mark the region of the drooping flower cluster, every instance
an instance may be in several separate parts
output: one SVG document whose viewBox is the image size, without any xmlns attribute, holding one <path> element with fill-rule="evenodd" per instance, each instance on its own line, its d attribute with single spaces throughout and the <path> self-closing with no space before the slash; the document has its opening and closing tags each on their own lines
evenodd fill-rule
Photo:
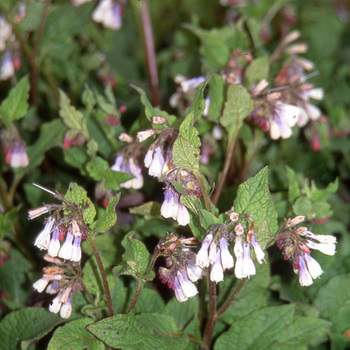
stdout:
<svg viewBox="0 0 350 350">
<path fill-rule="evenodd" d="M 131 189 L 129 188 L 138 189 L 142 188 L 143 184 L 143 177 L 142 173 L 141 156 L 142 152 L 140 145 L 134 144 L 125 147 L 122 151 L 118 153 L 114 165 L 110 168 L 115 171 L 122 172 L 130 174 L 134 176 L 134 178 L 125 182 L 121 184 L 121 187 Z"/>
<path fill-rule="evenodd" d="M 307 227 L 301 226 L 295 227 L 306 219 L 304 216 L 298 216 L 294 218 L 286 220 L 281 232 L 278 233 L 276 241 L 278 249 L 281 249 L 285 260 L 289 260 L 293 261 L 294 269 L 295 273 L 299 274 L 299 282 L 301 286 L 308 286 L 312 284 L 314 279 L 318 278 L 323 272 L 321 267 L 315 259 L 311 257 L 311 253 L 310 249 L 315 249 L 327 255 L 334 255 L 336 247 L 336 237 L 329 235 L 320 235 L 312 233 Z"/>
<path fill-rule="evenodd" d="M 3 153 L 6 155 L 5 160 L 7 164 L 14 168 L 23 167 L 27 167 L 29 164 L 29 159 L 25 147 L 25 143 L 15 128 L 11 130 L 3 130 L 0 132 L 0 136 L 3 149 Z"/>
<path fill-rule="evenodd" d="M 232 209 L 228 216 L 232 222 L 228 224 L 213 225 L 208 234 L 203 241 L 201 248 L 198 253 L 196 261 L 197 265 L 203 268 L 207 268 L 211 265 L 210 279 L 217 283 L 224 280 L 224 270 L 235 267 L 235 274 L 237 278 L 248 278 L 252 275 L 256 275 L 256 271 L 250 251 L 252 245 L 258 262 L 262 264 L 264 257 L 264 253 L 254 234 L 254 226 L 253 221 L 249 229 L 245 228 L 239 220 L 242 216 L 236 213 Z M 234 242 L 233 251 L 236 258 L 236 264 L 234 264 L 234 259 L 229 249 L 229 242 Z"/>
<path fill-rule="evenodd" d="M 166 182 L 165 193 L 165 198 L 161 208 L 161 215 L 166 218 L 172 218 L 180 224 L 184 226 L 190 223 L 190 216 L 186 207 L 180 202 L 181 194 L 188 194 L 195 195 L 198 199 L 201 194 L 199 183 L 193 174 L 183 169 L 177 169 L 173 163 L 172 152 L 173 143 L 176 137 L 176 132 L 172 129 L 165 129 L 154 143 L 150 147 L 147 152 L 144 161 L 145 167 L 149 169 L 149 175 L 156 177 L 162 182 Z M 182 193 L 176 183 L 180 185 Z"/>
<path fill-rule="evenodd" d="M 205 275 L 205 271 L 196 264 L 196 254 L 189 249 L 196 243 L 195 239 L 178 238 L 175 234 L 169 233 L 165 238 L 160 241 L 156 248 L 159 255 L 166 257 L 166 267 L 159 267 L 159 276 L 163 283 L 167 283 L 169 287 L 174 290 L 176 298 L 181 302 L 185 301 L 189 298 L 195 296 L 198 292 L 194 283 Z"/>
<path fill-rule="evenodd" d="M 251 120 L 265 131 L 270 131 L 271 138 L 275 140 L 281 138 L 286 139 L 292 135 L 292 126 L 304 127 L 310 120 L 314 121 L 320 119 L 321 113 L 319 108 L 310 103 L 310 99 L 319 100 L 323 100 L 323 90 L 320 88 L 315 88 L 311 83 L 306 83 L 307 77 L 304 71 L 311 71 L 314 67 L 313 63 L 297 55 L 307 51 L 307 45 L 303 43 L 290 44 L 299 38 L 300 34 L 298 31 L 293 31 L 284 38 L 281 43 L 272 56 L 272 61 L 279 59 L 283 52 L 291 55 L 291 60 L 281 68 L 275 79 L 273 89 L 267 90 L 267 82 L 261 81 L 252 91 L 252 95 L 254 103 L 254 110 L 248 118 Z"/>
<path fill-rule="evenodd" d="M 57 294 L 53 300 L 49 307 L 50 312 L 56 313 L 60 312 L 60 316 L 63 318 L 69 318 L 72 311 L 72 306 L 71 302 L 73 293 L 83 289 L 78 279 L 81 273 L 81 269 L 73 265 L 69 266 L 69 270 L 66 265 L 64 265 L 61 259 L 51 257 L 48 253 L 44 257 L 45 260 L 56 265 L 43 268 L 43 276 L 32 285 L 34 289 L 41 293 L 45 290 L 49 294 Z"/>
</svg>

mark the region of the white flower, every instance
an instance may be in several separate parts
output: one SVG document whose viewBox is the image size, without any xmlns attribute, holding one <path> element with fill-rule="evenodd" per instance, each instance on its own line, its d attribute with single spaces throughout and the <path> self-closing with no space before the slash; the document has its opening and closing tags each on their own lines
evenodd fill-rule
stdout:
<svg viewBox="0 0 350 350">
<path fill-rule="evenodd" d="M 209 248 L 209 263 L 212 264 L 216 262 L 217 256 L 217 247 L 215 241 L 212 241 L 212 242 Z"/>
<path fill-rule="evenodd" d="M 216 259 L 214 263 L 211 268 L 210 279 L 212 281 L 217 283 L 221 281 L 223 281 L 224 277 L 223 269 L 221 263 L 221 256 L 220 251 L 219 249 L 216 253 Z"/>
<path fill-rule="evenodd" d="M 186 267 L 186 271 L 189 278 L 192 282 L 196 282 L 198 279 L 202 278 L 204 272 L 201 267 L 190 261 L 188 261 Z"/>
<path fill-rule="evenodd" d="M 52 217 L 49 217 L 49 218 L 46 222 L 44 229 L 40 232 L 36 239 L 34 243 L 35 246 L 42 250 L 47 250 L 50 242 L 50 237 L 53 225 L 54 225 L 55 221 L 56 220 Z"/>
<path fill-rule="evenodd" d="M 251 275 L 255 275 L 256 273 L 255 265 L 254 264 L 251 258 L 250 253 L 250 245 L 251 244 L 247 243 L 243 245 L 243 254 L 242 273 L 243 277 L 248 277 L 249 279 Z"/>
<path fill-rule="evenodd" d="M 205 81 L 205 77 L 196 77 L 198 78 L 194 78 L 186 80 L 182 80 L 180 83 L 181 88 L 184 93 L 187 93 L 193 90 L 198 87 L 201 83 Z"/>
<path fill-rule="evenodd" d="M 165 160 L 163 156 L 161 148 L 159 146 L 154 149 L 153 156 L 151 163 L 149 167 L 149 175 L 156 177 L 160 177 Z"/>
<path fill-rule="evenodd" d="M 79 6 L 83 4 L 92 1 L 90 0 L 70 0 L 73 5 L 75 6 Z"/>
<path fill-rule="evenodd" d="M 95 22 L 100 23 L 105 27 L 114 30 L 120 29 L 122 24 L 121 13 L 122 15 L 122 6 L 112 0 L 101 0 L 99 4 L 94 11 L 92 15 L 92 18 Z"/>
<path fill-rule="evenodd" d="M 180 204 L 178 206 L 178 210 L 176 219 L 179 225 L 184 226 L 185 226 L 190 223 L 190 217 L 189 213 L 187 209 L 184 205 Z"/>
<path fill-rule="evenodd" d="M 154 151 L 151 147 L 147 152 L 144 159 L 144 164 L 146 168 L 149 168 L 153 159 L 153 155 Z"/>
<path fill-rule="evenodd" d="M 35 209 L 32 209 L 28 210 L 28 218 L 31 220 L 40 216 L 44 214 L 49 212 L 49 210 L 47 206 L 43 206 Z"/>
<path fill-rule="evenodd" d="M 230 252 L 229 251 L 227 242 L 225 238 L 221 238 L 219 242 L 220 246 L 221 260 L 221 264 L 223 269 L 228 269 L 233 267 L 234 265 L 234 261 L 232 256 Z"/>
<path fill-rule="evenodd" d="M 265 254 L 260 245 L 257 241 L 256 242 L 255 236 L 254 234 L 252 237 L 251 243 L 254 249 L 255 254 L 258 262 L 260 265 L 265 260 L 264 255 L 265 257 Z"/>
<path fill-rule="evenodd" d="M 63 318 L 69 318 L 71 314 L 72 310 L 72 306 L 71 301 L 72 296 L 71 294 L 68 298 L 68 299 L 62 306 L 60 312 L 60 316 Z"/>
<path fill-rule="evenodd" d="M 59 257 L 65 260 L 70 260 L 72 255 L 73 245 L 73 239 L 74 237 L 71 231 L 72 230 L 68 230 L 66 237 L 65 243 L 64 243 L 59 252 Z"/>
<path fill-rule="evenodd" d="M 6 43 L 9 38 L 10 40 L 10 38 L 12 34 L 12 29 L 11 25 L 7 22 L 4 16 L 0 16 L 0 52 L 1 52 L 5 51 L 6 47 Z"/>
<path fill-rule="evenodd" d="M 198 253 L 196 259 L 196 264 L 203 268 L 207 267 L 209 266 L 209 262 L 208 249 L 212 241 L 213 237 L 213 235 L 212 234 L 208 234 L 205 238 L 202 243 L 201 248 Z"/>
<path fill-rule="evenodd" d="M 81 260 L 82 253 L 81 250 L 81 245 L 80 247 L 81 242 L 81 238 L 82 237 L 78 236 L 74 238 L 74 241 L 72 249 L 72 253 L 70 259 L 71 261 L 78 262 Z"/>
<path fill-rule="evenodd" d="M 3 58 L 0 69 L 0 80 L 3 81 L 10 79 L 15 73 L 15 68 L 12 60 L 11 55 L 9 51 L 6 51 Z"/>
<path fill-rule="evenodd" d="M 316 243 L 312 241 L 307 241 L 306 244 L 309 248 L 318 250 L 324 254 L 329 255 L 333 255 L 337 252 L 335 250 L 336 248 L 335 243 Z"/>
<path fill-rule="evenodd" d="M 195 296 L 198 292 L 196 287 L 188 278 L 185 274 L 178 271 L 177 274 L 178 280 L 180 284 L 182 290 L 185 297 L 188 298 Z"/>
<path fill-rule="evenodd" d="M 176 193 L 174 193 L 171 186 L 169 185 L 166 190 L 165 194 L 165 198 L 163 203 L 161 207 L 161 215 L 166 218 L 172 218 L 176 219 L 177 217 L 179 205 L 178 201 L 178 197 Z"/>
<path fill-rule="evenodd" d="M 291 105 L 278 101 L 275 104 L 275 113 L 270 123 L 270 132 L 271 138 L 275 140 L 281 137 L 284 139 L 289 138 L 292 134 L 292 127 L 296 125 L 300 112 L 300 108 L 295 106 Z"/>
<path fill-rule="evenodd" d="M 44 291 L 44 290 L 47 286 L 49 282 L 49 280 L 47 279 L 42 278 L 38 280 L 33 284 L 33 288 L 39 292 L 40 293 Z"/>
<path fill-rule="evenodd" d="M 179 302 L 183 302 L 187 300 L 188 299 L 185 295 L 181 287 L 177 277 L 175 277 L 173 284 L 174 292 L 175 290 L 175 295 Z"/>
<path fill-rule="evenodd" d="M 300 256 L 299 265 L 300 269 L 299 270 L 299 282 L 301 286 L 308 286 L 312 284 L 313 282 L 312 277 L 309 271 L 306 266 L 304 259 L 301 257 Z"/>
<path fill-rule="evenodd" d="M 53 300 L 49 307 L 49 311 L 53 313 L 58 313 L 60 311 L 62 304 L 62 302 L 60 300 L 62 295 L 61 291 Z"/>
<path fill-rule="evenodd" d="M 313 279 L 315 279 L 319 277 L 323 272 L 323 271 L 319 263 L 308 254 L 304 254 L 304 257 L 307 264 L 308 269 Z"/>
<path fill-rule="evenodd" d="M 58 226 L 53 229 L 52 237 L 49 244 L 48 249 L 48 254 L 53 257 L 55 257 L 57 256 L 60 249 L 59 232 Z"/>
<path fill-rule="evenodd" d="M 149 130 L 139 131 L 137 134 L 137 139 L 140 141 L 138 142 L 142 142 L 152 136 L 156 133 L 156 130 L 154 129 L 147 129 Z"/>
</svg>

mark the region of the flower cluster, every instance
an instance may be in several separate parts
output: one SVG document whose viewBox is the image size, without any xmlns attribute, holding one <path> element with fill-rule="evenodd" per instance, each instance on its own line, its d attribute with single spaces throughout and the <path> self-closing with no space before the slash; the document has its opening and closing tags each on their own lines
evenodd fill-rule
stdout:
<svg viewBox="0 0 350 350">
<path fill-rule="evenodd" d="M 191 246 L 196 243 L 195 239 L 178 238 L 175 234 L 171 233 L 162 239 L 156 248 L 159 254 L 166 257 L 166 264 L 167 268 L 163 267 L 159 267 L 159 275 L 163 283 L 167 283 L 169 287 L 174 290 L 176 298 L 181 302 L 185 301 L 189 298 L 195 296 L 198 292 L 194 283 L 205 275 L 205 271 L 196 264 L 196 254 L 190 250 Z"/>
<path fill-rule="evenodd" d="M 323 272 L 320 265 L 315 259 L 311 257 L 311 253 L 310 249 L 315 249 L 327 255 L 334 255 L 336 247 L 336 237 L 329 235 L 320 235 L 312 233 L 307 227 L 301 226 L 295 227 L 306 219 L 304 216 L 298 216 L 294 218 L 286 220 L 286 221 L 282 229 L 278 234 L 276 240 L 278 249 L 281 249 L 285 260 L 289 260 L 293 261 L 294 269 L 295 273 L 299 274 L 299 282 L 301 286 L 308 286 L 312 284 L 314 279 L 318 278 Z"/>
<path fill-rule="evenodd" d="M 252 222 L 249 229 L 245 228 L 239 220 L 241 216 L 232 210 L 228 215 L 232 221 L 230 224 L 213 225 L 208 234 L 203 241 L 196 260 L 197 265 L 203 268 L 207 268 L 211 265 L 210 279 L 217 283 L 224 280 L 224 270 L 235 267 L 234 271 L 237 278 L 248 278 L 252 275 L 256 275 L 256 270 L 251 255 L 251 246 L 253 247 L 257 261 L 262 264 L 264 257 L 264 253 L 260 245 L 257 241 L 254 232 L 254 223 Z M 236 258 L 236 264 L 234 264 L 234 259 L 229 249 L 229 242 L 234 242 L 233 251 Z"/>
<path fill-rule="evenodd" d="M 61 259 L 51 257 L 51 256 L 47 254 L 43 257 L 46 261 L 56 264 L 49 267 L 45 267 L 43 270 L 43 276 L 32 285 L 34 289 L 41 293 L 45 290 L 49 294 L 57 294 L 50 305 L 49 310 L 54 313 L 60 312 L 60 316 L 63 318 L 69 318 L 72 311 L 72 303 L 71 305 L 72 296 L 75 291 L 83 289 L 78 279 L 81 271 L 72 265 L 69 269 L 63 265 L 63 263 Z"/>
<path fill-rule="evenodd" d="M 25 147 L 25 143 L 15 128 L 11 130 L 2 130 L 0 134 L 1 141 L 3 149 L 3 153 L 6 155 L 5 160 L 7 164 L 14 168 L 23 167 L 27 167 L 29 164 L 29 159 Z"/>
</svg>

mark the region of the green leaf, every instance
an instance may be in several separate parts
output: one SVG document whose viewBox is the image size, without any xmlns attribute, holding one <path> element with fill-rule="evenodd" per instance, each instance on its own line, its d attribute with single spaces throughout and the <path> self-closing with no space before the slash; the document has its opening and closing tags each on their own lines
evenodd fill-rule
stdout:
<svg viewBox="0 0 350 350">
<path fill-rule="evenodd" d="M 216 28 L 209 31 L 205 30 L 192 26 L 185 26 L 193 32 L 200 38 L 201 42 L 200 52 L 209 66 L 215 69 L 222 69 L 227 63 L 229 59 L 231 53 L 235 45 L 235 41 L 234 38 L 237 32 L 234 26 L 226 26 L 222 28 L 216 29 Z"/>
<path fill-rule="evenodd" d="M 140 88 L 136 86 L 132 85 L 131 85 L 141 96 L 141 101 L 145 108 L 146 117 L 152 122 L 152 117 L 156 116 L 160 116 L 164 118 L 168 121 L 169 125 L 172 126 L 176 120 L 176 117 L 165 112 L 157 108 L 154 108 L 148 99 L 145 92 Z M 162 128 L 165 126 L 154 124 L 153 125 L 154 128 Z"/>
<path fill-rule="evenodd" d="M 91 256 L 85 264 L 83 270 L 83 276 L 84 283 L 87 289 L 93 295 L 97 296 L 98 301 L 104 293 L 103 283 L 102 280 L 96 259 L 94 256 Z M 114 276 L 109 273 L 107 276 L 107 280 L 111 290 L 114 286 Z M 101 257 L 104 268 L 108 267 L 108 264 L 103 256 Z"/>
<path fill-rule="evenodd" d="M 85 172 L 84 166 L 87 161 L 86 149 L 83 145 L 79 147 L 71 147 L 68 149 L 64 150 L 64 161 L 70 165 L 74 167 L 79 169 L 82 175 L 86 175 L 86 170 Z"/>
<path fill-rule="evenodd" d="M 82 319 L 75 320 L 68 323 L 62 327 L 59 327 L 54 333 L 52 337 L 48 346 L 48 350 L 82 350 L 86 349 L 97 350 L 102 350 L 106 349 L 104 344 L 89 333 L 86 327 L 95 321 L 91 318 L 80 318 Z"/>
<path fill-rule="evenodd" d="M 215 344 L 214 350 L 229 349 L 234 344 L 237 349 L 260 349 L 283 350 L 293 349 L 302 350 L 306 350 L 310 342 L 322 336 L 325 332 L 329 324 L 327 321 L 311 317 L 297 316 L 293 316 L 295 305 L 286 305 L 282 306 L 266 307 L 253 312 L 246 317 L 239 320 L 234 323 L 229 331 L 219 337 Z"/>
<path fill-rule="evenodd" d="M 115 225 L 117 221 L 117 214 L 115 209 L 118 202 L 120 198 L 120 192 L 117 196 L 109 198 L 108 206 L 107 207 L 102 216 L 91 225 L 90 228 L 94 233 L 98 232 L 102 233 L 105 232 Z"/>
<path fill-rule="evenodd" d="M 179 135 L 188 141 L 195 147 L 199 148 L 201 145 L 200 138 L 199 140 L 198 132 L 194 126 L 194 111 L 187 116 L 181 124 L 179 130 Z"/>
<path fill-rule="evenodd" d="M 314 300 L 314 304 L 320 311 L 322 317 L 332 320 L 331 332 L 342 333 L 349 328 L 350 320 L 350 274 L 346 275 L 342 275 L 336 276 L 328 280 L 327 283 L 321 286 Z"/>
<path fill-rule="evenodd" d="M 200 209 L 200 218 L 201 226 L 205 229 L 207 230 L 208 229 L 213 225 L 217 224 L 218 222 L 218 218 L 217 220 L 216 216 L 204 209 Z"/>
<path fill-rule="evenodd" d="M 138 301 L 135 307 L 135 312 L 136 314 L 143 313 L 151 313 L 153 312 L 162 313 L 163 310 L 165 305 L 164 301 L 162 297 L 158 291 L 148 288 L 143 288 L 138 300 Z M 134 294 L 134 290 L 133 293 L 129 293 L 130 299 L 130 303 Z"/>
<path fill-rule="evenodd" d="M 163 313 L 166 315 L 172 316 L 176 321 L 179 328 L 182 329 L 189 323 L 191 319 L 197 315 L 198 307 L 198 299 L 195 297 L 187 299 L 186 303 L 179 303 L 176 298 L 172 298 L 166 305 Z"/>
<path fill-rule="evenodd" d="M 41 126 L 39 138 L 37 140 L 35 144 L 27 147 L 27 152 L 30 158 L 30 163 L 28 168 L 25 169 L 31 170 L 41 164 L 42 160 L 43 162 L 45 152 L 52 148 L 56 146 L 61 146 L 63 142 L 64 133 L 66 129 L 61 120 L 57 119 L 50 122 L 45 123 Z"/>
<path fill-rule="evenodd" d="M 101 110 L 108 114 L 119 116 L 121 114 L 120 113 L 117 108 L 115 99 L 113 93 L 114 92 L 109 90 L 111 89 L 107 87 L 110 85 L 107 85 L 105 92 L 107 99 L 103 96 L 96 92 L 95 93 L 96 98 L 98 106 L 102 109 Z"/>
<path fill-rule="evenodd" d="M 96 212 L 95 207 L 89 198 L 88 199 L 87 193 L 84 189 L 75 183 L 71 182 L 67 191 L 65 195 L 65 197 L 73 202 L 83 208 L 85 208 L 83 216 L 85 223 L 89 225 L 93 222 Z"/>
<path fill-rule="evenodd" d="M 19 82 L 10 92 L 7 98 L 3 102 L 0 107 L 0 115 L 3 120 L 7 122 L 13 121 L 24 117 L 28 110 L 29 105 L 27 101 L 29 96 L 29 82 L 28 77 L 23 77 Z"/>
<path fill-rule="evenodd" d="M 270 268 L 268 264 L 258 264 L 255 260 L 256 271 L 256 275 L 251 276 L 250 280 L 245 283 L 241 292 L 237 296 L 234 302 L 221 317 L 221 321 L 231 324 L 235 321 L 239 320 L 258 309 L 267 306 L 267 296 L 266 291 L 270 283 Z M 238 285 L 240 281 L 232 278 L 233 270 L 225 270 L 228 272 L 225 272 L 226 277 L 224 281 L 220 283 L 220 294 L 218 300 L 218 304 L 220 305 L 226 302 L 227 298 Z"/>
<path fill-rule="evenodd" d="M 135 177 L 130 174 L 122 172 L 117 172 L 112 170 L 109 165 L 107 161 L 106 161 L 100 157 L 95 157 L 86 164 L 86 169 L 91 177 L 96 181 L 100 181 L 104 180 L 104 185 L 106 189 L 111 189 L 116 191 L 120 189 L 120 184 L 125 182 Z"/>
<path fill-rule="evenodd" d="M 307 197 L 303 196 L 298 198 L 297 198 L 293 206 L 293 211 L 295 215 L 301 215 L 310 216 L 312 208 L 312 204 L 310 200 Z"/>
<path fill-rule="evenodd" d="M 185 111 L 185 115 L 187 116 L 193 113 L 193 118 L 195 121 L 200 119 L 202 117 L 205 107 L 205 101 L 203 97 L 203 92 L 206 85 L 206 82 L 202 82 L 204 83 L 199 84 L 196 90 L 195 96 L 193 100 L 192 105 Z"/>
<path fill-rule="evenodd" d="M 23 257 L 19 251 L 14 248 L 10 249 L 11 259 L 9 260 L 0 267 L 0 275 L 1 287 L 3 291 L 4 295 L 8 294 L 8 299 L 3 297 L 2 301 L 9 300 L 15 303 L 18 307 L 22 305 L 23 306 L 27 302 L 29 294 L 32 291 L 29 289 L 24 287 L 26 281 L 27 273 L 30 271 L 31 267 L 30 263 Z"/>
<path fill-rule="evenodd" d="M 126 350 L 153 350 L 158 348 L 163 350 L 184 349 L 188 342 L 188 338 L 180 333 L 173 318 L 167 315 L 152 313 L 145 313 L 139 315 L 129 314 L 125 315 L 121 314 L 100 321 L 92 325 L 88 326 L 88 330 L 103 341 L 109 346 Z"/>
<path fill-rule="evenodd" d="M 161 206 L 158 202 L 152 201 L 147 203 L 146 203 L 136 207 L 130 208 L 129 211 L 131 214 L 144 216 L 147 220 L 147 218 L 159 217 L 160 215 L 160 210 Z"/>
<path fill-rule="evenodd" d="M 123 261 L 133 261 L 137 264 L 137 268 L 140 275 L 142 275 L 146 272 L 150 259 L 150 255 L 144 243 L 138 240 L 133 238 L 133 234 L 131 233 L 124 237 L 122 241 L 122 245 L 125 249 L 125 253 L 123 255 Z"/>
<path fill-rule="evenodd" d="M 224 104 L 224 100 L 225 82 L 221 76 L 216 74 L 214 75 L 213 75 L 209 82 L 209 94 L 210 98 L 209 115 L 209 119 L 213 121 L 218 122 L 221 115 L 221 112 Z"/>
<path fill-rule="evenodd" d="M 190 142 L 181 136 L 179 135 L 174 144 L 173 149 L 173 162 L 177 168 L 183 168 L 192 172 L 199 168 L 200 152 L 199 147 L 196 147 Z"/>
<path fill-rule="evenodd" d="M 25 32 L 34 31 L 39 28 L 42 18 L 45 5 L 46 4 L 39 2 L 40 3 L 36 2 L 37 3 L 32 3 L 27 5 L 26 9 L 27 13 L 23 21 L 18 24 L 17 24 L 21 31 Z"/>
<path fill-rule="evenodd" d="M 288 181 L 288 194 L 289 200 L 292 204 L 300 195 L 300 190 L 296 175 L 296 174 L 293 169 L 292 169 L 287 166 L 286 166 Z"/>
<path fill-rule="evenodd" d="M 28 307 L 8 314 L 0 323 L 0 348 L 8 350 L 22 349 L 21 343 L 28 344 L 32 341 L 35 341 L 40 339 L 51 331 L 55 325 L 62 322 L 60 317 L 42 308 Z"/>
<path fill-rule="evenodd" d="M 271 238 L 271 236 L 277 234 L 277 214 L 274 208 L 274 205 L 269 191 L 268 182 L 268 170 L 266 166 L 254 177 L 249 179 L 239 186 L 237 196 L 234 205 L 236 212 L 242 214 L 244 213 L 249 214 L 254 222 L 254 230 L 257 239 L 264 250 L 267 243 Z"/>
<path fill-rule="evenodd" d="M 86 122 L 84 115 L 73 106 L 72 106 L 70 101 L 66 94 L 61 90 L 59 90 L 60 99 L 59 102 L 59 113 L 65 124 L 69 128 L 80 132 L 86 137 L 90 136 L 89 135 Z"/>
<path fill-rule="evenodd" d="M 17 219 L 18 221 L 17 214 L 18 209 L 16 208 L 12 208 L 4 214 L 0 212 L 0 241 L 8 234 L 14 229 L 14 224 Z"/>
<path fill-rule="evenodd" d="M 247 68 L 246 72 L 246 76 L 249 83 L 250 84 L 255 84 L 262 80 L 263 79 L 268 79 L 269 71 L 269 62 L 268 57 L 264 56 L 266 57 L 260 57 L 252 61 Z"/>
<path fill-rule="evenodd" d="M 243 86 L 234 84 L 228 87 L 227 93 L 227 97 L 224 109 L 223 114 L 220 119 L 220 123 L 225 127 L 228 127 L 236 132 L 239 130 L 242 125 L 243 120 L 245 119 L 254 108 L 253 103 L 247 90 Z"/>
</svg>

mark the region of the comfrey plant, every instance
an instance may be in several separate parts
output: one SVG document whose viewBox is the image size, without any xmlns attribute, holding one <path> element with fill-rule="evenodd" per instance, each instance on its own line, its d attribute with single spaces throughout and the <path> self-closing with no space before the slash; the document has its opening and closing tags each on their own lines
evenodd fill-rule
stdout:
<svg viewBox="0 0 350 350">
<path fill-rule="evenodd" d="M 1 142 L 0 217 L 0 349 L 161 349 L 282 349 L 331 348 L 344 350 L 350 347 L 348 301 L 350 297 L 348 213 L 349 135 L 346 52 L 348 10 L 342 1 L 311 1 L 301 7 L 288 0 L 280 2 L 234 0 L 186 1 L 186 7 L 170 1 L 133 0 L 9 1 L 0 1 L 0 138 Z"/>
</svg>

